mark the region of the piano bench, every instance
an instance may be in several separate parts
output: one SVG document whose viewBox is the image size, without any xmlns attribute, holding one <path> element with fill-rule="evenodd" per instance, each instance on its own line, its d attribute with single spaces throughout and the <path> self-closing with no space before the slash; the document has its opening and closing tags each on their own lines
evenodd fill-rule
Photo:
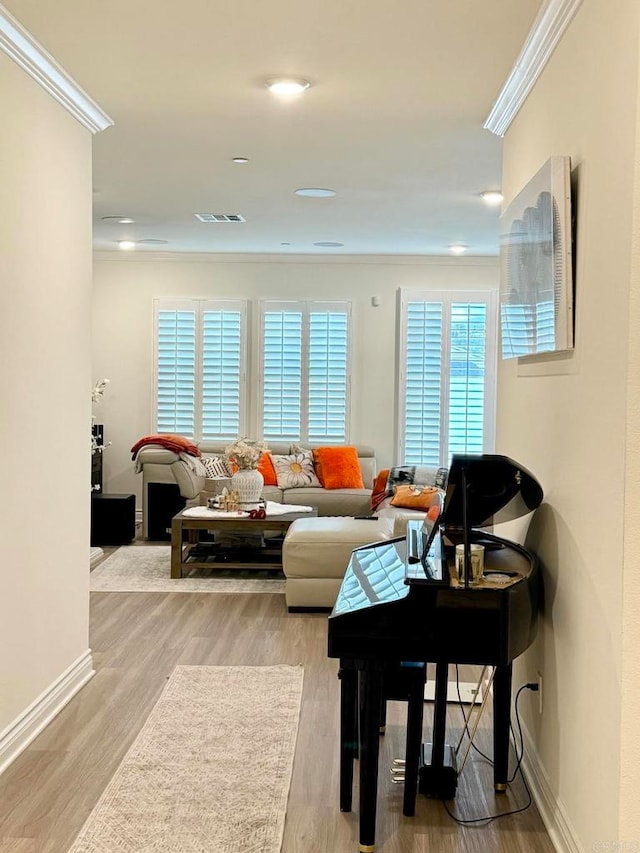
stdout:
<svg viewBox="0 0 640 853">
<path fill-rule="evenodd" d="M 286 583 L 286 602 L 290 611 L 300 609 L 308 610 L 333 609 L 353 549 L 392 538 L 392 527 L 387 520 L 368 519 L 334 516 L 316 518 L 298 519 L 291 524 L 284 539 L 282 559 Z"/>
</svg>

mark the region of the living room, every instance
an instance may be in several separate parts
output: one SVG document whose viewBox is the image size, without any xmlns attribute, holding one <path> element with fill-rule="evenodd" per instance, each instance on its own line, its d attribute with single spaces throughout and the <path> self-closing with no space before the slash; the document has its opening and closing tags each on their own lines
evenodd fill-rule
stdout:
<svg viewBox="0 0 640 853">
<path fill-rule="evenodd" d="M 546 499 L 531 530 L 530 543 L 545 567 L 545 611 L 537 641 L 515 670 L 518 684 L 544 674 L 543 715 L 532 704 L 525 712 L 531 772 L 538 781 L 538 805 L 557 850 L 635 849 L 640 833 L 635 806 L 640 788 L 640 742 L 636 730 L 640 701 L 637 608 L 640 603 L 639 538 L 635 515 L 638 502 L 640 411 L 637 318 L 639 314 L 637 127 L 638 4 L 584 0 L 572 5 L 573 17 L 504 137 L 502 192 L 509 201 L 552 153 L 571 156 L 576 196 L 576 347 L 568 355 L 498 364 L 496 450 L 523 462 L 543 484 Z M 151 427 L 151 297 L 206 293 L 207 281 L 224 279 L 224 293 L 257 299 L 264 279 L 279 280 L 269 297 L 301 296 L 299 281 L 313 282 L 322 296 L 344 296 L 345 279 L 356 308 L 357 369 L 361 383 L 355 388 L 351 439 L 375 445 L 382 464 L 394 459 L 393 414 L 386 402 L 394 387 L 395 303 L 399 287 L 465 286 L 498 286 L 496 260 L 435 261 L 424 257 L 400 262 L 300 258 L 252 263 L 242 260 L 106 259 L 99 246 L 94 269 L 95 295 L 91 294 L 91 139 L 89 133 L 3 53 L 0 64 L 7 120 L 2 126 L 2 327 L 3 447 L 2 626 L 0 728 L 16 739 L 25 713 L 53 684 L 79 687 L 94 668 L 88 648 L 88 581 L 85 563 L 90 524 L 85 490 L 89 467 L 84 452 L 89 414 L 88 389 L 103 375 L 112 380 L 100 411 L 113 443 L 105 459 L 108 489 L 132 491 L 137 485 L 125 451 Z M 47 443 L 46 473 L 37 486 L 38 533 L 18 496 L 26 492 L 25 460 Z M 2 839 L 9 849 L 29 849 L 34 827 Z M 24 1 L 5 4 L 26 25 L 38 5 Z M 48 759 L 46 746 L 24 759 L 42 766 Z M 310 635 L 312 622 L 299 624 L 302 636 Z M 261 604 L 237 617 L 253 619 Z"/>
</svg>

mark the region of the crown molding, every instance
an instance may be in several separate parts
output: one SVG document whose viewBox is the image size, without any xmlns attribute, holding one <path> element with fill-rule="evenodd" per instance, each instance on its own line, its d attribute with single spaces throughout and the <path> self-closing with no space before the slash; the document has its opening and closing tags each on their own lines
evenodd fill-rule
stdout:
<svg viewBox="0 0 640 853">
<path fill-rule="evenodd" d="M 550 59 L 557 44 L 572 20 L 581 4 L 582 0 L 548 0 L 539 12 L 528 35 L 523 47 L 484 124 L 484 128 L 499 136 L 503 136 L 526 99 L 529 93 Z"/>
<path fill-rule="evenodd" d="M 154 252 L 123 252 L 119 250 L 94 250 L 93 257 L 94 261 L 137 263 L 154 262 L 201 263 L 246 263 L 311 264 L 328 264 L 333 265 L 354 264 L 436 266 L 473 267 L 483 266 L 496 267 L 499 263 L 499 256 L 469 256 L 465 257 L 400 255 L 339 255 L 331 256 L 315 254 L 253 253 Z"/>
<path fill-rule="evenodd" d="M 0 4 L 0 49 L 12 59 L 85 127 L 93 133 L 101 131 L 113 124 L 113 120 L 82 90 L 57 62 L 9 12 L 5 7 Z"/>
</svg>

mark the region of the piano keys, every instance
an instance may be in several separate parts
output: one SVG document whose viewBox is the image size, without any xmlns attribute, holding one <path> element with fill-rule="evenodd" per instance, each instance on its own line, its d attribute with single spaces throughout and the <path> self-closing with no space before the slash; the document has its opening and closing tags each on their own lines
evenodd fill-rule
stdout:
<svg viewBox="0 0 640 853">
<path fill-rule="evenodd" d="M 340 659 L 341 695 L 341 809 L 350 811 L 353 758 L 360 749 L 360 850 L 374 850 L 379 728 L 384 698 L 401 683 L 400 694 L 409 702 L 404 813 L 414 814 L 417 785 L 428 795 L 449 798 L 455 791 L 455 771 L 445 744 L 447 673 L 449 663 L 488 665 L 496 667 L 493 691 L 494 785 L 497 791 L 507 789 L 512 663 L 535 639 L 540 592 L 537 558 L 523 546 L 486 531 L 486 527 L 534 511 L 542 499 L 542 490 L 532 474 L 505 456 L 453 456 L 443 511 L 435 531 L 424 530 L 418 522 L 409 523 L 407 537 L 354 550 L 328 624 L 328 655 Z M 402 667 L 408 662 L 437 664 L 433 743 L 430 750 L 421 750 L 422 698 L 426 667 Z M 460 582 L 454 569 L 454 544 L 480 542 L 485 545 L 485 570 L 480 584 L 471 587 L 468 574 Z M 429 754 L 429 763 L 419 771 L 421 752 Z M 416 557 L 416 543 L 421 544 L 422 552 Z M 354 740 L 359 721 L 359 744 Z"/>
</svg>

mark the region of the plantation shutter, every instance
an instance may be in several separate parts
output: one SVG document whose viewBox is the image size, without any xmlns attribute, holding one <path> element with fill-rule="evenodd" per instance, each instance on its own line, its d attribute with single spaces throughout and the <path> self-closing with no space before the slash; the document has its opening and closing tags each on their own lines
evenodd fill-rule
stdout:
<svg viewBox="0 0 640 853">
<path fill-rule="evenodd" d="M 265 310 L 263 317 L 263 362 L 262 366 L 263 388 L 263 416 L 262 430 L 264 439 L 301 440 L 302 394 L 302 324 L 303 316 L 301 311 L 279 311 Z"/>
<path fill-rule="evenodd" d="M 162 433 L 176 433 L 192 439 L 195 435 L 196 347 L 196 310 L 171 310 L 157 311 L 156 358 L 156 431 Z"/>
<path fill-rule="evenodd" d="M 448 437 L 449 453 L 482 453 L 484 445 L 485 366 L 487 306 L 481 303 L 454 303 L 451 307 L 451 316 L 449 374 L 449 433 Z"/>
<path fill-rule="evenodd" d="M 310 314 L 308 392 L 308 439 L 312 442 L 340 443 L 346 441 L 348 362 L 348 316 L 346 312 L 318 312 L 312 310 Z"/>
<path fill-rule="evenodd" d="M 159 299 L 154 304 L 155 330 L 155 432 L 179 434 L 197 440 L 235 439 L 242 431 L 244 418 L 246 325 L 246 307 L 242 301 L 179 300 Z"/>
<path fill-rule="evenodd" d="M 404 433 L 405 443 L 403 460 L 405 464 L 418 464 L 437 467 L 440 463 L 442 351 L 442 327 L 443 305 L 436 302 L 410 302 L 407 307 L 406 324 L 406 356 Z"/>
<path fill-rule="evenodd" d="M 349 331 L 350 303 L 298 302 L 266 302 L 262 304 L 262 361 L 260 368 L 262 387 L 262 435 L 265 440 L 296 441 L 335 444 L 347 441 L 349 398 Z"/>
<path fill-rule="evenodd" d="M 202 313 L 202 438 L 207 440 L 218 439 L 234 439 L 240 434 L 241 414 L 242 342 L 242 313 L 238 310 L 209 310 L 205 308 Z"/>
<path fill-rule="evenodd" d="M 400 420 L 399 428 L 401 464 L 425 465 L 430 467 L 449 466 L 452 453 L 481 453 L 492 449 L 494 429 L 496 298 L 494 293 L 430 293 L 402 292 L 400 304 L 401 315 L 400 370 L 398 395 Z"/>
</svg>

